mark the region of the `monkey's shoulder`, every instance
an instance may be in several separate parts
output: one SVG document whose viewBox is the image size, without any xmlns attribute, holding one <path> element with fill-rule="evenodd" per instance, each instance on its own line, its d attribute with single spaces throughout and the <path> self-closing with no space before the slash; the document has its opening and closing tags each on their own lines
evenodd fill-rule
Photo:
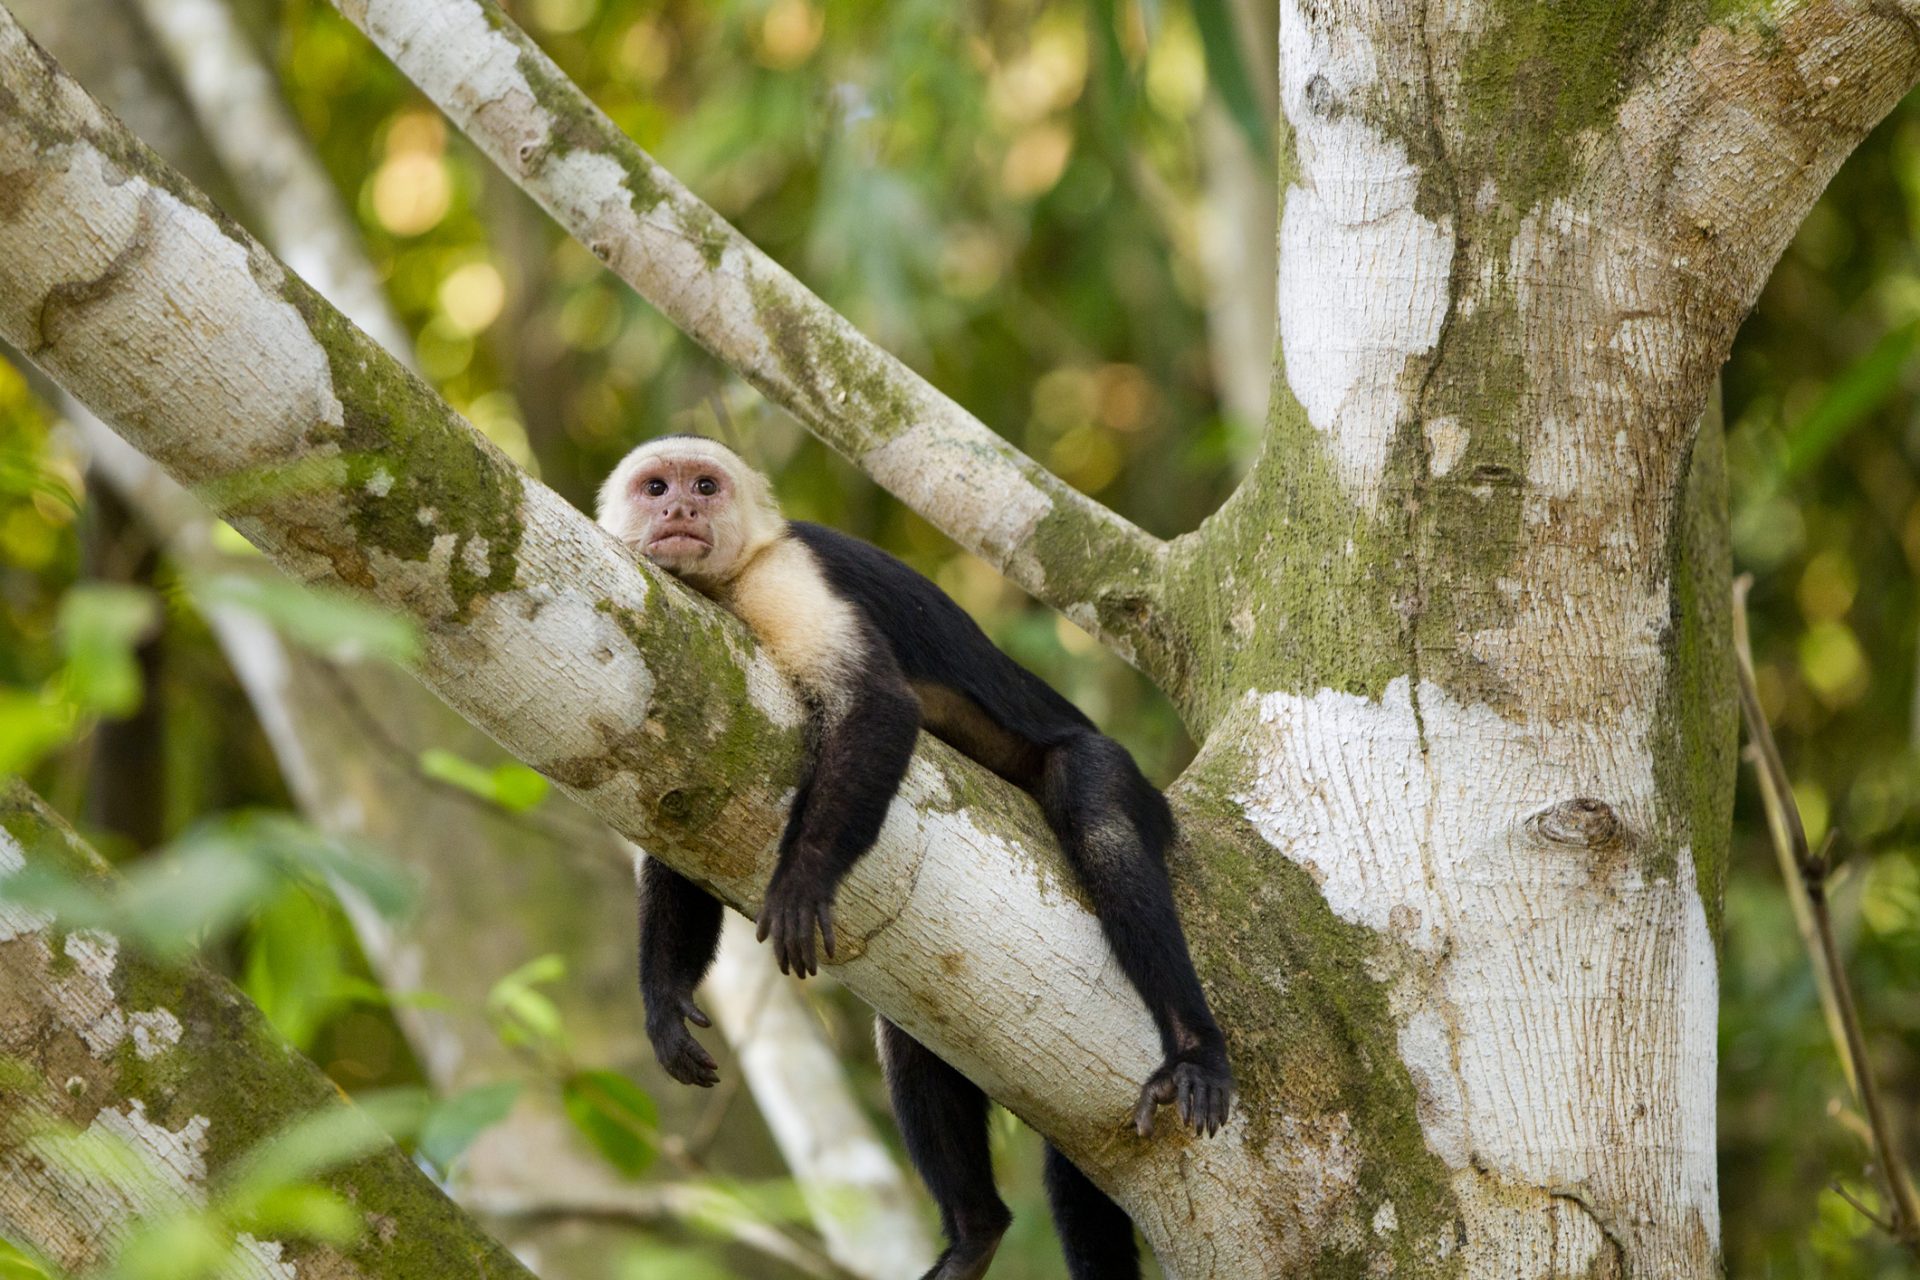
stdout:
<svg viewBox="0 0 1920 1280">
<path fill-rule="evenodd" d="M 855 678 L 867 659 L 868 643 L 860 612 L 846 596 L 835 589 L 807 544 L 785 535 L 760 552 L 730 585 L 721 602 L 750 628 L 776 665 L 801 684 L 820 691 L 840 686 Z"/>
</svg>

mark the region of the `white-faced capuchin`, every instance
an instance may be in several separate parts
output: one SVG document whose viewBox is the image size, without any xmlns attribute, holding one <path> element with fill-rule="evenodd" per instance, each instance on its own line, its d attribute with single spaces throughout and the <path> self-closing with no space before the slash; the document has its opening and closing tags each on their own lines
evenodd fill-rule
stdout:
<svg viewBox="0 0 1920 1280">
<path fill-rule="evenodd" d="M 730 450 L 705 438 L 670 435 L 634 449 L 609 476 L 599 496 L 598 522 L 627 545 L 738 616 L 802 692 L 810 710 L 811 765 L 793 802 L 756 932 L 771 942 L 783 972 L 816 973 L 816 930 L 829 960 L 835 952 L 832 902 L 840 880 L 874 842 L 923 728 L 1035 797 L 1088 893 L 1111 948 L 1157 1024 L 1166 1058 L 1140 1092 L 1133 1123 L 1146 1136 L 1156 1107 L 1171 1104 L 1196 1133 L 1212 1134 L 1226 1121 L 1234 1088 L 1225 1043 L 1197 979 L 1170 892 L 1163 857 L 1175 830 L 1170 808 L 1125 750 L 1052 688 L 999 651 L 965 612 L 930 581 L 880 549 L 830 529 L 781 517 L 767 480 Z M 986 1098 L 979 1088 L 882 1017 L 877 1040 L 905 1146 L 939 1207 L 949 1246 L 924 1280 L 980 1280 L 1011 1218 L 991 1177 Z M 682 1083 L 711 1086 L 716 1065 L 684 1024 L 710 1025 L 692 998 L 715 954 L 722 926 L 719 902 L 662 863 L 647 858 L 642 872 L 639 968 L 649 1037 L 665 1070 Z M 1049 1144 L 1045 1170 L 1050 1204 L 1074 1280 L 1127 1280 L 1140 1274 L 1132 1224 L 1126 1213 Z"/>
</svg>

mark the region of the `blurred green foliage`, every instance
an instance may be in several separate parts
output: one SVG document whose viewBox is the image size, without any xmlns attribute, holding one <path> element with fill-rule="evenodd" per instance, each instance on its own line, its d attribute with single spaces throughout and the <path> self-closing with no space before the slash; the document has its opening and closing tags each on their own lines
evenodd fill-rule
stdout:
<svg viewBox="0 0 1920 1280">
<path fill-rule="evenodd" d="M 1736 568 L 1755 575 L 1751 604 L 1758 683 L 1814 841 L 1834 830 L 1843 862 L 1833 888 L 1836 915 L 1877 1070 L 1912 1164 L 1920 1154 L 1920 681 L 1916 681 L 1920 514 L 1920 103 L 1909 98 L 1843 168 L 1785 255 L 1739 338 L 1725 376 Z M 1831 1188 L 1837 1183 L 1869 1207 L 1881 1203 L 1867 1163 L 1863 1121 L 1843 1079 L 1789 913 L 1750 778 L 1743 775 L 1727 894 L 1721 1023 L 1721 1162 L 1728 1271 L 1735 1276 L 1912 1277 L 1920 1268 Z"/>
<path fill-rule="evenodd" d="M 1213 387 L 1195 219 L 1208 176 L 1194 128 L 1210 82 L 1248 138 L 1268 130 L 1247 99 L 1271 58 L 1234 44 L 1220 0 L 951 5 L 927 0 L 517 0 L 507 6 L 622 127 L 754 240 L 956 400 L 1070 481 L 1158 534 L 1186 531 L 1217 505 L 1248 458 L 1259 424 L 1229 420 Z M 1752 604 L 1759 682 L 1815 837 L 1837 828 L 1847 857 L 1834 894 L 1880 1077 L 1910 1144 L 1920 1132 L 1920 596 L 1920 103 L 1908 101 L 1859 150 L 1794 242 L 1738 341 L 1725 379 L 1737 562 L 1757 576 Z M 294 108 L 359 222 L 428 378 L 496 442 L 579 506 L 634 441 L 671 429 L 726 437 L 773 471 L 787 509 L 880 542 L 938 580 L 1012 653 L 1070 695 L 1166 781 L 1193 749 L 1163 698 L 1069 623 L 1032 603 L 808 437 L 634 297 L 497 174 L 322 0 L 247 5 L 272 47 Z M 168 946 L 241 930 L 215 950 L 284 1032 L 356 1092 L 419 1079 L 328 886 L 337 867 L 257 853 L 301 842 L 291 827 L 206 825 L 212 815 L 287 802 L 269 755 L 198 611 L 215 604 L 249 609 L 301 643 L 404 659 L 418 642 L 409 629 L 269 579 L 184 580 L 98 569 L 130 535 L 86 500 L 73 452 L 18 373 L 0 364 L 0 767 L 23 771 L 70 815 L 92 789 L 126 782 L 90 774 L 100 735 L 146 707 L 164 848 L 144 859 L 113 901 L 62 901 Z M 1832 1185 L 1874 1204 L 1859 1121 L 1840 1075 L 1744 778 L 1726 906 L 1720 1076 L 1725 1248 L 1731 1275 L 1860 1278 L 1914 1273 Z M 538 989 L 564 975 L 544 956 L 499 982 L 489 1005 L 497 1030 L 539 1064 L 578 1125 L 623 1170 L 645 1170 L 664 1142 L 643 1090 L 571 1058 L 557 1008 Z M 1009 1121 L 994 1130 L 1016 1222 L 994 1271 L 998 1280 L 1058 1277 L 1032 1136 Z M 443 1171 L 520 1096 L 499 1083 L 440 1100 L 421 1119 L 420 1154 Z M 538 780 L 435 752 L 421 768 L 506 808 L 538 805 Z M 682 1240 L 651 1243 L 623 1262 L 630 1274 L 728 1274 L 715 1254 Z M 882 1096 L 861 1013 L 836 1003 L 822 1013 L 878 1113 Z M 202 1221 L 156 1225 L 178 1250 L 224 1247 L 225 1200 Z M 324 1232 L 330 1209 L 296 1200 L 280 1212 Z M 728 1213 L 793 1214 L 732 1190 Z M 183 920 L 168 904 L 220 872 Z M 0 1275 L 34 1275 L 31 1261 L 0 1254 Z"/>
</svg>

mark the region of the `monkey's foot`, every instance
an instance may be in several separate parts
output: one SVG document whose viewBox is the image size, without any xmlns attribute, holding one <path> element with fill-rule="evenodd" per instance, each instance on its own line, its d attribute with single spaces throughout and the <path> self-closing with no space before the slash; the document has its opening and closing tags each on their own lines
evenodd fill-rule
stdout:
<svg viewBox="0 0 1920 1280">
<path fill-rule="evenodd" d="M 681 1083 L 706 1088 L 715 1085 L 719 1079 L 716 1062 L 688 1030 L 684 1020 L 690 1020 L 702 1028 L 711 1026 L 710 1020 L 687 995 L 669 1000 L 669 1007 L 661 1017 L 648 1016 L 647 1033 L 660 1065 L 672 1078 Z"/>
<path fill-rule="evenodd" d="M 777 877 L 770 885 L 757 923 L 756 940 L 764 941 L 771 937 L 773 951 L 781 971 L 803 978 L 817 974 L 819 967 L 815 944 L 816 925 L 828 959 L 833 959 L 835 951 L 831 888 L 822 891 L 805 876 L 784 877 Z"/>
<path fill-rule="evenodd" d="M 1143 1086 L 1133 1117 L 1134 1127 L 1141 1137 L 1151 1136 L 1156 1108 L 1174 1104 L 1181 1119 L 1198 1136 L 1212 1136 L 1227 1122 L 1235 1086 L 1223 1050 L 1210 1046 L 1184 1050 L 1167 1058 Z"/>
<path fill-rule="evenodd" d="M 933 1268 L 923 1276 L 921 1280 L 982 1280 L 996 1252 L 1004 1231 L 1004 1227 L 990 1235 L 969 1237 L 954 1241 L 940 1257 Z"/>
</svg>

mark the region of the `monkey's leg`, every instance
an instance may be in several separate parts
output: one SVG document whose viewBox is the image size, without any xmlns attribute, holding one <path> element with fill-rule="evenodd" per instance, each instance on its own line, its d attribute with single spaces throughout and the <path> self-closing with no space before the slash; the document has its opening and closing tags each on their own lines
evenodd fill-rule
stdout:
<svg viewBox="0 0 1920 1280">
<path fill-rule="evenodd" d="M 1087 891 L 1114 954 L 1155 1020 L 1167 1058 L 1144 1085 L 1134 1119 L 1141 1135 L 1150 1134 L 1155 1107 L 1171 1103 L 1195 1133 L 1212 1133 L 1225 1123 L 1234 1089 L 1223 1036 L 1212 1015 L 1194 969 L 1172 897 L 1164 860 L 1175 827 L 1164 797 L 1148 783 L 1122 745 L 1091 731 L 1049 748 L 1040 791 L 1043 811 Z"/>
<path fill-rule="evenodd" d="M 1050 1143 L 1045 1148 L 1044 1176 L 1049 1202 L 1071 1280 L 1138 1280 L 1139 1266 L 1133 1223 L 1126 1213 Z"/>
<path fill-rule="evenodd" d="M 639 973 L 648 1037 L 663 1068 L 678 1082 L 710 1088 L 718 1079 L 716 1062 L 684 1026 L 687 1019 L 701 1027 L 710 1026 L 710 1020 L 694 1003 L 693 994 L 716 955 L 722 928 L 722 905 L 689 880 L 650 856 L 642 864 L 639 900 Z"/>
<path fill-rule="evenodd" d="M 978 1087 L 883 1017 L 875 1019 L 881 1060 L 898 1124 L 911 1159 L 938 1206 L 949 1246 L 922 1280 L 981 1280 L 1012 1217 L 995 1189 L 988 1142 L 987 1099 Z"/>
</svg>

